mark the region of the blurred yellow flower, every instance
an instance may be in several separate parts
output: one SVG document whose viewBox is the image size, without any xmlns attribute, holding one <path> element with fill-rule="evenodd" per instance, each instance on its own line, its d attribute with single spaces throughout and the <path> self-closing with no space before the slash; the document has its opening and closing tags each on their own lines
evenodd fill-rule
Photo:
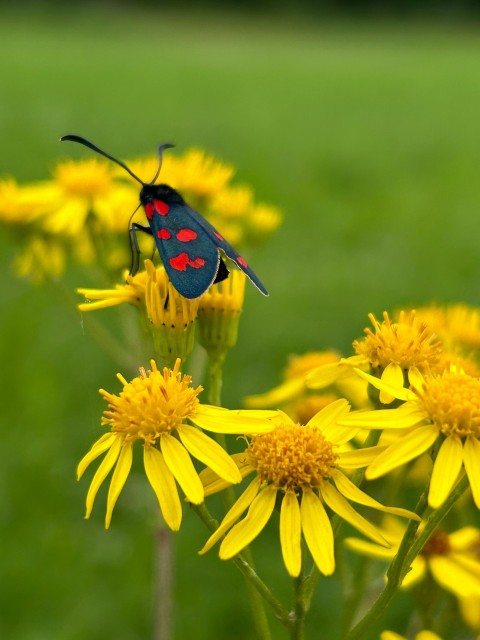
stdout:
<svg viewBox="0 0 480 640">
<path fill-rule="evenodd" d="M 412 640 L 442 640 L 442 638 L 435 633 L 427 630 L 422 630 L 413 636 Z M 403 636 L 391 631 L 383 631 L 380 636 L 380 640 L 409 640 L 404 636 Z"/>
</svg>

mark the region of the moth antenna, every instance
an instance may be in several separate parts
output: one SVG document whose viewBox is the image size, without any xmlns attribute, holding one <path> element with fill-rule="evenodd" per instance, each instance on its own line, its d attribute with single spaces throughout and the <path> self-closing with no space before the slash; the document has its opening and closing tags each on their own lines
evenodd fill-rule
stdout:
<svg viewBox="0 0 480 640">
<path fill-rule="evenodd" d="M 148 183 L 146 184 L 152 185 L 154 184 L 158 177 L 160 173 L 162 165 L 163 157 L 163 151 L 168 148 L 173 148 L 175 145 L 168 143 L 164 143 L 158 146 L 158 156 L 159 162 L 157 170 L 153 179 Z"/>
<path fill-rule="evenodd" d="M 138 182 L 143 186 L 146 184 L 132 172 L 127 165 L 122 162 L 116 158 L 106 152 L 102 150 L 91 142 L 80 136 L 73 134 L 69 134 L 61 137 L 59 141 L 71 141 L 76 142 L 85 146 L 100 154 L 114 162 L 121 167 Z"/>
</svg>

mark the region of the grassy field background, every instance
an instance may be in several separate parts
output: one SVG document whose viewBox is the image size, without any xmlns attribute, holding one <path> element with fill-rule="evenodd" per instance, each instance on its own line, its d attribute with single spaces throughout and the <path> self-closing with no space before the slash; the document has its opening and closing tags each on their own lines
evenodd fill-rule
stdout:
<svg viewBox="0 0 480 640">
<path fill-rule="evenodd" d="M 239 406 L 244 395 L 266 390 L 277 382 L 288 354 L 333 346 L 348 353 L 353 339 L 361 334 L 369 312 L 432 301 L 479 303 L 480 41 L 475 27 L 422 24 L 348 23 L 191 14 L 112 10 L 67 13 L 5 12 L 0 13 L 0 175 L 14 175 L 21 182 L 45 178 L 57 158 L 86 156 L 83 150 L 58 145 L 59 136 L 71 131 L 85 135 L 120 158 L 151 152 L 159 141 L 174 140 L 180 151 L 197 145 L 238 166 L 237 179 L 252 184 L 259 199 L 279 205 L 285 213 L 285 223 L 269 244 L 251 256 L 251 262 L 272 294 L 266 300 L 249 286 L 238 348 L 228 356 L 223 393 L 227 406 Z M 98 347 L 73 306 L 75 286 L 94 286 L 80 271 L 69 271 L 60 287 L 36 287 L 15 278 L 9 266 L 17 248 L 12 236 L 0 229 L 2 295 L 0 306 L 2 416 L 0 482 L 0 593 L 0 637 L 22 640 L 138 640 L 151 637 L 154 504 L 142 475 L 131 477 L 116 509 L 111 531 L 103 532 L 103 492 L 91 521 L 82 520 L 86 482 L 75 484 L 75 465 L 97 436 L 102 405 L 97 388 L 118 389 L 115 363 Z M 229 564 L 195 555 L 206 538 L 202 526 L 189 513 L 176 541 L 176 638 L 245 640 L 252 637 L 246 600 L 240 596 L 241 579 Z M 342 611 L 334 605 L 341 578 L 324 579 L 309 623 L 310 637 L 337 638 Z M 285 597 L 289 592 L 274 528 L 253 547 L 261 569 Z M 402 611 L 410 605 L 404 594 L 385 622 L 401 630 Z M 114 332 L 119 328 L 115 310 L 103 312 Z M 287 637 L 273 622 L 274 639 Z M 64 290 L 72 294 L 65 305 Z"/>
</svg>

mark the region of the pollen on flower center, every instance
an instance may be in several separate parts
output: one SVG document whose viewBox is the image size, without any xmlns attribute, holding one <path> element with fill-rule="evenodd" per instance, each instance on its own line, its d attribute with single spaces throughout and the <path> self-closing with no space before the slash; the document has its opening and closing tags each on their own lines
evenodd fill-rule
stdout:
<svg viewBox="0 0 480 640">
<path fill-rule="evenodd" d="M 162 373 L 157 368 L 155 362 L 151 361 L 152 370 L 146 371 L 140 368 L 140 376 L 134 378 L 129 384 L 123 377 L 118 376 L 124 385 L 122 392 L 117 396 L 102 390 L 100 392 L 109 404 L 109 408 L 103 413 L 102 424 L 108 424 L 113 432 L 123 435 L 125 440 L 129 442 L 142 439 L 147 443 L 152 444 L 164 433 L 169 433 L 175 430 L 189 417 L 193 415 L 199 402 L 197 396 L 203 387 L 190 388 L 191 377 L 187 375 L 182 376 L 179 372 L 180 360 L 178 358 L 173 369 L 164 368 Z"/>
<path fill-rule="evenodd" d="M 258 436 L 249 445 L 248 452 L 251 462 L 261 479 L 284 489 L 297 489 L 320 486 L 325 478 L 329 477 L 336 461 L 337 457 L 333 450 L 333 446 L 318 430 L 298 425 L 279 425 L 272 432 Z"/>
<path fill-rule="evenodd" d="M 72 196 L 89 197 L 94 197 L 102 194 L 111 186 L 112 176 L 109 166 L 95 158 L 94 159 L 77 162 L 65 162 L 57 166 L 54 173 L 55 177 L 62 188 L 66 193 Z"/>
<path fill-rule="evenodd" d="M 444 435 L 471 436 L 480 437 L 480 379 L 471 377 L 467 374 L 449 371 L 440 376 L 427 378 L 422 390 L 417 392 L 422 401 L 423 406 L 432 421 Z"/>
<path fill-rule="evenodd" d="M 366 338 L 354 341 L 353 346 L 357 353 L 366 357 L 373 367 L 379 367 L 383 369 L 391 363 L 397 364 L 403 369 L 408 369 L 412 367 L 416 367 L 422 370 L 429 369 L 435 369 L 438 364 L 441 351 L 441 344 L 435 334 L 429 330 L 428 325 L 418 319 L 414 311 L 407 314 L 401 311 L 398 322 L 392 323 L 387 311 L 383 313 L 384 321 L 380 323 L 373 314 L 369 314 L 369 318 L 375 330 L 375 333 L 369 328 L 365 328 Z"/>
</svg>

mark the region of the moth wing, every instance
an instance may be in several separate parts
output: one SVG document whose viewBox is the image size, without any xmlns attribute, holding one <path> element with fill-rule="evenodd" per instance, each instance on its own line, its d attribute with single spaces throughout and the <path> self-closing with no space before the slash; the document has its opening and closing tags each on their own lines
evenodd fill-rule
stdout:
<svg viewBox="0 0 480 640">
<path fill-rule="evenodd" d="M 204 294 L 215 280 L 220 264 L 220 256 L 218 247 L 204 227 L 200 224 L 197 217 L 192 215 L 192 209 L 187 205 L 169 204 L 168 214 L 159 214 L 153 201 L 154 213 L 149 220 L 150 227 L 163 264 L 172 283 L 179 293 L 186 298 L 193 299 L 197 298 Z"/>
<path fill-rule="evenodd" d="M 205 233 L 216 246 L 224 252 L 226 256 L 236 264 L 238 268 L 244 272 L 263 295 L 268 296 L 268 292 L 260 280 L 249 266 L 245 260 L 206 219 L 190 207 L 188 207 L 191 218 L 196 221 L 199 226 L 203 229 Z"/>
</svg>

